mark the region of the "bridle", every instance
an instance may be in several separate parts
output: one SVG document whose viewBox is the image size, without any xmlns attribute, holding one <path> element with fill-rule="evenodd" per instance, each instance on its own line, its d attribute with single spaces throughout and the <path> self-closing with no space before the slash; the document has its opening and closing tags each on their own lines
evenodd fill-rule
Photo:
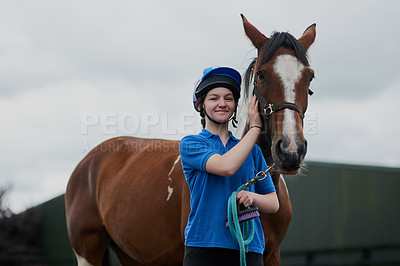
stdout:
<svg viewBox="0 0 400 266">
<path fill-rule="evenodd" d="M 256 73 L 253 84 L 254 86 L 253 93 L 256 97 L 259 102 L 260 103 L 263 110 L 263 114 L 265 119 L 265 122 L 268 122 L 269 117 L 274 113 L 284 109 L 290 109 L 296 111 L 299 115 L 303 122 L 304 118 L 304 114 L 300 107 L 293 103 L 288 102 L 284 102 L 276 104 L 269 103 L 260 93 L 257 87 L 257 82 L 256 78 L 263 77 L 263 73 L 260 70 L 255 72 Z M 307 94 L 312 95 L 313 93 L 310 89 Z"/>
<path fill-rule="evenodd" d="M 283 109 L 291 109 L 299 113 L 299 115 L 303 121 L 304 115 L 300 108 L 295 104 L 294 103 L 286 102 L 275 104 L 270 103 L 262 97 L 258 90 L 256 86 L 254 86 L 254 89 L 253 94 L 255 94 L 257 99 L 261 105 L 261 106 L 264 111 L 264 115 L 267 120 L 271 114 L 275 112 L 279 111 Z"/>
</svg>

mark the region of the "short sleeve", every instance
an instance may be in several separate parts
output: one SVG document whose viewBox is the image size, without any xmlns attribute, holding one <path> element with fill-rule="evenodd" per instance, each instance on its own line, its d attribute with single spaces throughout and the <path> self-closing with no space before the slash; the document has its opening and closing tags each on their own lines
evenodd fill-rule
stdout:
<svg viewBox="0 0 400 266">
<path fill-rule="evenodd" d="M 207 161 L 212 155 L 218 153 L 213 149 L 212 149 L 205 138 L 198 135 L 190 135 L 183 138 L 180 142 L 179 147 L 181 158 L 182 163 L 184 170 L 189 170 L 190 168 L 193 170 L 200 170 L 205 171 L 205 166 Z"/>
</svg>

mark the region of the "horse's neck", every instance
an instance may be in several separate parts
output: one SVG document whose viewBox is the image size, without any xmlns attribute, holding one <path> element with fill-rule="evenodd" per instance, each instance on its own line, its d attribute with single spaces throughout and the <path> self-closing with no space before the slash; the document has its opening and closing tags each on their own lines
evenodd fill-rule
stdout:
<svg viewBox="0 0 400 266">
<path fill-rule="evenodd" d="M 268 166 L 272 165 L 274 163 L 272 158 L 271 149 L 271 144 L 270 139 L 267 133 L 263 132 L 262 132 L 259 137 L 256 143 L 261 149 Z M 275 171 L 272 170 L 270 171 L 271 177 L 275 185 L 276 186 L 279 181 L 280 174 Z M 246 134 L 248 130 L 248 126 L 246 125 L 243 132 L 242 137 Z"/>
<path fill-rule="evenodd" d="M 273 163 L 273 161 L 271 151 L 271 144 L 270 139 L 268 135 L 264 130 L 259 136 L 257 141 L 257 145 L 261 148 L 263 155 L 268 165 L 272 165 Z"/>
<path fill-rule="evenodd" d="M 247 109 L 246 109 L 248 104 L 249 98 L 247 100 L 244 96 L 240 101 L 241 101 L 238 108 L 238 119 L 239 123 L 238 128 L 234 129 L 235 132 L 242 132 L 242 137 L 241 135 L 242 139 L 249 129 L 249 125 L 247 119 Z M 268 165 L 272 165 L 274 163 L 272 158 L 270 137 L 264 130 L 260 135 L 257 141 L 257 145 L 261 148 L 263 155 Z M 270 171 L 271 176 L 275 186 L 277 186 L 277 182 L 279 182 L 280 174 L 274 171 Z"/>
<path fill-rule="evenodd" d="M 270 166 L 274 163 L 271 152 L 271 144 L 269 136 L 264 132 L 262 132 L 259 137 L 257 141 L 257 145 L 261 148 L 263 155 L 266 161 L 268 166 Z M 274 183 L 279 182 L 279 180 L 280 174 L 273 170 L 270 171 L 270 172 L 272 179 Z"/>
</svg>

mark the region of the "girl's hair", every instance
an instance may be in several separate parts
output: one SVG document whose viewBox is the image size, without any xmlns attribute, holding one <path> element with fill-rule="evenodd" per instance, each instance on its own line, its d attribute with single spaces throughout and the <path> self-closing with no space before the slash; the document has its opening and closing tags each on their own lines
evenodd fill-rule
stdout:
<svg viewBox="0 0 400 266">
<path fill-rule="evenodd" d="M 198 104 L 200 106 L 200 110 L 201 122 L 203 128 L 205 128 L 206 121 L 205 120 L 205 116 L 203 108 L 203 105 L 205 98 L 206 95 L 201 96 L 197 101 L 196 106 L 196 109 Z"/>
</svg>

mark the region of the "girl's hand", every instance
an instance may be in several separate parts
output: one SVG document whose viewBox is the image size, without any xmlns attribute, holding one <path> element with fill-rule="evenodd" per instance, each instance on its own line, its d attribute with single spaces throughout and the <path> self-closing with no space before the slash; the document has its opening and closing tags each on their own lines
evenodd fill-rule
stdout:
<svg viewBox="0 0 400 266">
<path fill-rule="evenodd" d="M 279 200 L 278 200 L 276 192 L 272 192 L 268 194 L 263 195 L 248 191 L 244 190 L 241 190 L 243 191 L 238 192 L 236 198 L 239 202 L 243 204 L 246 208 L 253 205 L 254 207 L 258 207 L 261 212 L 268 213 L 276 213 L 279 209 Z"/>
<path fill-rule="evenodd" d="M 249 102 L 248 107 L 248 115 L 250 126 L 255 126 L 262 127 L 262 122 L 261 117 L 259 111 L 259 103 L 255 96 L 253 96 Z"/>
<path fill-rule="evenodd" d="M 239 192 L 238 191 L 236 198 L 239 202 L 239 203 L 243 204 L 246 208 L 252 205 L 253 205 L 254 201 L 254 196 L 256 195 L 252 192 L 247 191 L 243 190 Z"/>
</svg>

